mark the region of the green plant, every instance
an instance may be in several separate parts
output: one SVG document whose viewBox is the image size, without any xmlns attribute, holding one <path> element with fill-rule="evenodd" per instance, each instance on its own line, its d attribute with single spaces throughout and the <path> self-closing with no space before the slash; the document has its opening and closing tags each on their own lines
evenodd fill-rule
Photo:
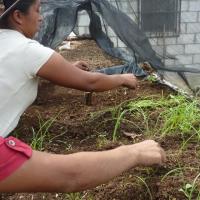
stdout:
<svg viewBox="0 0 200 200">
<path fill-rule="evenodd" d="M 106 138 L 106 134 L 98 134 L 97 143 L 96 141 L 97 147 L 99 147 L 100 148 L 108 144 L 109 142 L 110 141 Z"/>
<path fill-rule="evenodd" d="M 132 100 L 124 102 L 118 107 L 118 113 L 117 111 L 116 121 L 113 133 L 113 140 L 116 140 L 117 136 L 117 132 L 124 117 L 127 113 L 139 113 L 143 118 L 145 125 L 146 132 L 149 132 L 149 127 L 148 123 L 149 117 L 148 110 L 156 109 L 160 107 L 167 106 L 167 104 L 170 104 L 162 97 L 161 99 L 157 100 L 156 101 L 157 96 L 150 96 L 143 99 Z"/>
<path fill-rule="evenodd" d="M 153 83 L 153 82 L 157 82 L 157 79 L 155 75 L 149 75 L 147 78 L 147 80 Z"/>
<path fill-rule="evenodd" d="M 191 101 L 184 100 L 186 101 L 182 102 L 178 105 L 170 108 L 164 111 L 162 115 L 164 119 L 164 124 L 162 130 L 162 136 L 166 135 L 167 134 L 172 133 L 175 131 L 179 131 L 183 134 L 188 133 L 195 130 L 194 127 L 195 124 L 200 121 L 200 111 L 197 105 L 197 102 L 195 101 L 189 102 Z"/>
<path fill-rule="evenodd" d="M 76 193 L 70 193 L 65 195 L 65 199 L 68 200 L 82 200 L 87 198 L 87 200 L 93 200 L 93 198 L 89 195 L 87 193 L 83 194 L 83 193 L 78 192 Z"/>
<path fill-rule="evenodd" d="M 144 178 L 137 176 L 133 176 L 136 178 L 144 185 L 146 189 L 148 194 L 149 194 L 149 199 L 152 200 L 153 200 L 153 197 L 151 191 Z"/>
<path fill-rule="evenodd" d="M 173 169 L 168 172 L 162 177 L 161 182 L 163 182 L 169 175 L 178 173 L 179 175 L 181 173 L 183 176 L 183 168 L 180 167 L 178 168 Z"/>
<path fill-rule="evenodd" d="M 80 193 L 68 193 L 70 194 L 66 194 L 65 199 L 68 200 L 82 200 L 82 194 Z"/>
<path fill-rule="evenodd" d="M 197 188 L 198 184 L 197 186 L 197 181 L 200 176 L 200 172 L 195 178 L 193 182 L 194 183 L 186 183 L 185 186 L 182 187 L 179 191 L 184 193 L 185 197 L 189 200 L 191 200 L 195 198 L 196 200 L 200 200 L 200 189 Z"/>
<path fill-rule="evenodd" d="M 113 141 L 116 141 L 117 137 L 117 131 L 120 126 L 122 118 L 123 118 L 126 112 L 127 112 L 129 111 L 125 110 L 121 112 L 117 118 L 116 121 L 114 129 L 112 139 L 113 137 Z"/>
<path fill-rule="evenodd" d="M 112 136 L 113 141 L 117 140 L 118 135 L 118 131 L 120 127 L 122 122 L 133 125 L 144 134 L 149 134 L 158 135 L 162 137 L 171 134 L 179 134 L 181 133 L 183 141 L 182 145 L 182 149 L 186 147 L 187 143 L 193 138 L 197 137 L 200 141 L 200 124 L 199 126 L 200 118 L 200 111 L 198 103 L 195 99 L 189 100 L 185 97 L 181 95 L 170 95 L 167 97 L 162 96 L 160 97 L 155 95 L 153 96 L 148 96 L 144 98 L 140 98 L 133 100 L 124 101 L 119 105 L 112 108 L 108 108 L 106 112 L 110 112 L 112 116 L 112 120 L 115 120 L 115 124 Z M 138 125 L 134 121 L 135 119 L 142 122 Z M 156 113 L 156 117 L 154 116 Z"/>
<path fill-rule="evenodd" d="M 44 144 L 45 140 L 50 140 L 49 135 L 49 129 L 55 121 L 58 116 L 60 113 L 56 116 L 56 117 L 48 119 L 49 120 L 44 121 L 41 116 L 42 115 L 38 114 L 39 130 L 37 131 L 36 132 L 34 128 L 32 128 L 33 135 L 32 140 L 30 146 L 31 144 L 31 146 L 34 150 L 38 150 L 40 151 L 44 150 Z"/>
</svg>

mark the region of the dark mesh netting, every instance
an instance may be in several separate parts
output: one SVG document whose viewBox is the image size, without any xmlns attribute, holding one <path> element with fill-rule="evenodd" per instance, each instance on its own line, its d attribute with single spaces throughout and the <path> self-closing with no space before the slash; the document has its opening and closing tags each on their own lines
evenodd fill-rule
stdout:
<svg viewBox="0 0 200 200">
<path fill-rule="evenodd" d="M 145 0 L 125 1 L 87 0 L 42 0 L 42 12 L 44 19 L 42 27 L 36 38 L 39 41 L 43 44 L 52 48 L 56 48 L 62 41 L 66 39 L 73 30 L 78 34 L 77 21 L 78 13 L 84 10 L 86 11 L 90 19 L 89 30 L 90 35 L 104 51 L 112 56 L 123 59 L 127 63 L 124 65 L 105 69 L 101 72 L 109 74 L 120 73 L 133 73 L 137 76 L 145 76 L 146 74 L 141 67 L 137 63 L 146 61 L 150 63 L 153 68 L 157 71 L 161 78 L 166 78 L 167 81 L 188 92 L 192 89 L 194 91 L 198 90 L 200 83 L 199 83 L 197 73 L 200 73 L 200 68 L 197 66 L 192 66 L 188 67 L 182 64 L 173 64 L 169 66 L 165 64 L 165 59 L 177 60 L 176 56 L 167 52 L 164 47 L 165 45 L 166 37 L 178 37 L 180 30 L 179 22 L 180 20 L 180 0 L 168 0 L 170 1 L 156 0 L 151 1 Z M 124 50 L 115 46 L 107 32 L 110 28 L 124 44 L 126 48 Z M 149 41 L 150 37 L 160 37 L 163 47 L 161 52 L 154 49 Z M 130 10 L 129 15 L 123 11 L 124 1 Z"/>
</svg>

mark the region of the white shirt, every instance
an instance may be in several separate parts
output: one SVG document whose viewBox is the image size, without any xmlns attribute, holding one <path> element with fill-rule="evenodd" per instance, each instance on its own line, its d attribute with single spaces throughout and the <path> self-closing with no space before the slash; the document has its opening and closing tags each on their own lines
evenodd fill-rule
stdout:
<svg viewBox="0 0 200 200">
<path fill-rule="evenodd" d="M 38 79 L 36 75 L 38 71 L 48 60 L 54 51 L 52 49 L 45 47 L 37 42 L 37 41 L 26 38 L 24 35 L 14 30 L 0 29 L 0 136 L 5 137 L 16 127 L 21 116 L 28 106 L 30 106 L 35 99 L 37 95 L 38 85 Z"/>
</svg>

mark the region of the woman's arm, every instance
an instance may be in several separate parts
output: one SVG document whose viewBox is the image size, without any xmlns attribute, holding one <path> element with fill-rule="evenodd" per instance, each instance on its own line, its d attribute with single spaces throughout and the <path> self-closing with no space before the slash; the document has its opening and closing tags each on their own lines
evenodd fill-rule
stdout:
<svg viewBox="0 0 200 200">
<path fill-rule="evenodd" d="M 59 54 L 55 52 L 50 58 L 47 62 L 47 63 L 42 66 L 38 72 L 37 75 L 43 78 L 53 82 L 59 85 L 67 87 L 81 90 L 86 91 L 98 91 L 96 92 L 109 90 L 120 86 L 125 86 L 133 89 L 137 86 L 137 82 L 136 78 L 133 74 L 107 75 L 100 73 L 90 72 L 82 70 L 78 67 L 74 67 L 74 65 L 67 61 Z"/>
<path fill-rule="evenodd" d="M 122 146 L 112 150 L 100 152 L 84 152 L 66 155 L 56 155 L 34 151 L 31 159 L 29 160 L 13 174 L 4 181 L 0 182 L 0 192 L 71 192 L 80 191 L 91 188 L 106 182 L 125 171 L 133 167 L 142 165 L 145 166 L 149 166 L 155 164 L 162 164 L 165 160 L 165 154 L 163 150 L 156 142 L 150 140 L 131 145 Z"/>
</svg>

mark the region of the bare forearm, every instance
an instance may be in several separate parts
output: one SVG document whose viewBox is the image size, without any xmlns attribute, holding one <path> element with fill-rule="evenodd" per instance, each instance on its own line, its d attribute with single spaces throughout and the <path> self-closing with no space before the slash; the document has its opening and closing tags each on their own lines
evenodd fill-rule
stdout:
<svg viewBox="0 0 200 200">
<path fill-rule="evenodd" d="M 130 152 L 128 147 L 120 147 L 113 150 L 102 152 L 84 152 L 70 155 L 66 156 L 66 167 L 68 168 L 65 170 L 71 173 L 72 177 L 69 177 L 70 182 L 70 186 L 67 187 L 67 191 L 79 191 L 94 187 L 98 185 L 106 182 L 112 178 L 120 174 L 124 171 L 128 169 L 137 165 L 137 155 L 135 151 Z"/>
<path fill-rule="evenodd" d="M 89 85 L 89 91 L 93 91 L 98 92 L 110 90 L 118 87 L 123 86 L 124 82 L 125 82 L 122 76 L 117 74 L 118 75 L 107 75 L 99 73 L 92 73 L 91 78 L 89 78 L 88 87 Z"/>
<path fill-rule="evenodd" d="M 58 54 L 54 53 L 47 63 L 41 67 L 37 74 L 39 76 L 55 83 L 62 86 L 81 90 L 86 91 L 104 91 L 119 87 L 120 86 L 125 86 L 131 88 L 135 88 L 137 84 L 137 82 L 136 77 L 132 74 L 125 74 L 109 75 L 81 70 L 79 67 L 74 67 L 74 65 L 68 62 L 64 59 Z"/>
<path fill-rule="evenodd" d="M 160 148 L 159 144 L 151 140 L 149 140 L 139 143 L 120 147 L 113 150 L 101 152 L 85 152 L 66 155 L 57 155 L 34 151 L 31 159 L 26 162 L 14 173 L 5 180 L 0 182 L 0 192 L 72 192 L 79 191 L 93 187 L 106 182 L 128 169 L 137 165 L 142 165 L 149 166 L 155 164 L 161 164 L 166 160 L 165 153 L 162 148 Z"/>
</svg>

